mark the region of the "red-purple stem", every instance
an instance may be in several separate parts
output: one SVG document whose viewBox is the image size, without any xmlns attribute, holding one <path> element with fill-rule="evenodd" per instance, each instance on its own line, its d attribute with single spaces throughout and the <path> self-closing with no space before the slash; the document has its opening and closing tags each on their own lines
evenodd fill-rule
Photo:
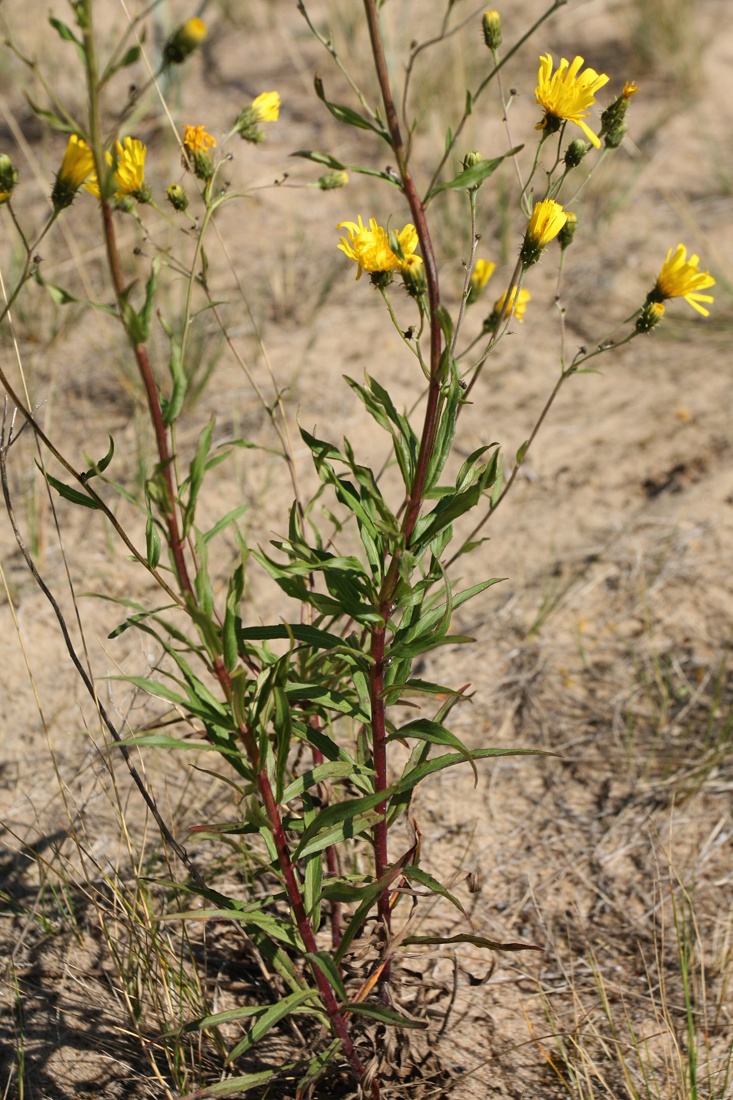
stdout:
<svg viewBox="0 0 733 1100">
<path fill-rule="evenodd" d="M 423 205 L 410 172 L 390 83 L 379 25 L 376 0 L 364 0 L 373 56 L 384 105 L 386 123 L 397 164 L 403 190 L 408 202 L 420 244 L 425 269 L 430 317 L 430 377 L 425 415 L 415 472 L 402 523 L 403 542 L 408 546 L 422 506 L 428 467 L 434 444 L 441 386 L 440 373 L 442 334 L 438 314 L 440 295 L 436 261 Z M 384 698 L 384 667 L 387 624 L 393 609 L 393 598 L 398 576 L 399 550 L 392 558 L 380 591 L 378 608 L 383 622 L 372 631 L 370 650 L 372 661 L 370 676 L 370 689 L 375 787 L 376 791 L 387 790 L 386 713 Z M 376 807 L 384 816 L 374 829 L 375 875 L 379 880 L 388 866 L 388 832 L 385 801 Z M 390 926 L 389 894 L 386 890 L 378 901 L 378 913 L 386 928 Z M 386 968 L 383 976 L 388 979 Z"/>
<path fill-rule="evenodd" d="M 194 607 L 197 601 L 186 563 L 184 542 L 181 536 L 174 489 L 172 457 L 158 393 L 145 345 L 131 342 L 146 393 L 148 407 L 155 435 L 160 467 L 166 490 L 165 517 L 170 545 L 181 590 Z M 306 912 L 295 868 L 290 853 L 279 809 L 266 771 L 260 767 L 260 757 L 255 734 L 245 723 L 239 722 L 239 733 L 253 771 L 257 778 L 257 785 L 272 831 L 280 867 L 291 910 L 306 951 L 315 955 L 318 949 L 313 929 Z M 357 1077 L 362 1077 L 365 1071 L 348 1032 L 346 1022 L 336 1000 L 332 987 L 320 969 L 312 964 L 311 971 L 335 1034 L 342 1041 L 343 1051 Z M 117 251 L 111 207 L 104 199 L 102 203 L 104 232 L 111 275 L 121 315 L 124 290 L 124 284 Z M 230 705 L 232 701 L 232 685 L 230 676 L 221 657 L 215 657 L 213 670 Z M 376 1084 L 371 1087 L 373 1096 L 378 1098 L 379 1090 Z"/>
</svg>

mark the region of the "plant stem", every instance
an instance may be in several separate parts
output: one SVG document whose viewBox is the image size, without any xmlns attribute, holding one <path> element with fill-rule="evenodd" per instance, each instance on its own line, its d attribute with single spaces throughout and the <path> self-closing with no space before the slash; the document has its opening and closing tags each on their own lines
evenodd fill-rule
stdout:
<svg viewBox="0 0 733 1100">
<path fill-rule="evenodd" d="M 437 268 L 424 208 L 409 169 L 408 160 L 399 125 L 397 111 L 389 79 L 375 0 L 363 0 L 374 61 L 383 101 L 387 128 L 389 132 L 403 191 L 407 199 L 420 244 L 425 268 L 430 319 L 430 362 L 427 404 L 413 483 L 408 494 L 402 525 L 403 545 L 408 546 L 421 509 L 429 461 L 435 440 L 441 384 L 440 372 L 442 345 L 442 334 L 439 318 L 440 295 Z M 386 709 L 383 695 L 386 630 L 392 611 L 392 603 L 398 576 L 400 550 L 392 558 L 379 593 L 379 611 L 383 622 L 371 632 L 370 655 L 370 690 L 373 762 L 375 773 L 375 791 L 385 791 L 388 785 L 386 739 Z M 388 865 L 388 828 L 386 819 L 387 799 L 375 807 L 383 817 L 374 827 L 375 876 L 382 879 Z M 378 900 L 378 914 L 386 930 L 390 928 L 389 894 L 386 889 Z M 389 966 L 385 966 L 381 979 L 382 989 L 389 980 Z"/>
</svg>

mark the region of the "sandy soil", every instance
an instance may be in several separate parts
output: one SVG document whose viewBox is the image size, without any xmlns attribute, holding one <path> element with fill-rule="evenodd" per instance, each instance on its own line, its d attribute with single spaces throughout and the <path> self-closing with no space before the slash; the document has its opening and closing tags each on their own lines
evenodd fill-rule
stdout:
<svg viewBox="0 0 733 1100">
<path fill-rule="evenodd" d="M 592 180 L 576 210 L 589 226 L 569 252 L 562 290 L 568 348 L 597 342 L 639 306 L 669 248 L 683 240 L 717 278 L 713 316 L 703 322 L 682 301 L 670 304 L 664 324 L 565 387 L 516 486 L 465 569 L 466 584 L 488 575 L 507 578 L 460 614 L 456 628 L 477 638 L 469 672 L 464 650 L 439 650 L 429 669 L 443 682 L 472 682 L 473 700 L 457 715 L 456 730 L 470 746 L 521 746 L 549 753 L 481 767 L 478 786 L 460 769 L 431 780 L 417 799 L 425 868 L 455 887 L 480 934 L 538 944 L 542 952 L 491 956 L 470 947 L 406 958 L 399 997 L 431 1019 L 431 1057 L 397 1095 L 484 1098 L 627 1096 L 620 1051 L 632 1061 L 643 1038 L 657 1067 L 684 1065 L 686 1020 L 676 924 L 690 899 L 695 1028 L 713 1073 L 731 1051 L 733 791 L 732 587 L 728 564 L 733 526 L 730 357 L 733 152 L 733 14 L 726 0 L 696 4 L 694 28 L 648 43 L 638 21 L 651 8 L 689 19 L 687 4 L 570 3 L 508 67 L 504 86 L 517 88 L 511 136 L 531 142 L 537 53 L 580 53 L 619 86 L 636 78 L 629 140 Z M 121 762 L 109 754 L 46 600 L 27 573 L 5 518 L 0 521 L 1 908 L 3 1095 L 39 1098 L 175 1096 L 159 1043 L 160 993 L 131 972 L 130 910 L 149 934 L 165 891 L 144 899 L 133 878 L 168 878 L 155 831 Z M 244 202 L 222 210 L 209 261 L 236 349 L 270 400 L 275 376 L 291 420 L 352 441 L 366 460 L 379 462 L 381 446 L 341 377 L 369 373 L 390 385 L 397 404 L 415 398 L 415 369 L 367 281 L 357 283 L 336 246 L 335 223 L 359 214 L 406 220 L 393 194 L 358 176 L 342 191 L 303 190 L 319 172 L 287 154 L 307 147 L 365 160 L 364 147 L 320 108 L 309 89 L 316 70 L 335 94 L 341 83 L 290 3 L 265 1 L 207 11 L 212 35 L 184 81 L 166 89 L 174 116 L 221 133 L 241 104 L 263 89 L 279 87 L 284 112 L 262 148 L 233 146 L 232 187 L 255 187 Z M 156 712 L 149 700 L 109 676 L 150 674 L 160 656 L 143 636 L 107 637 L 124 615 L 108 598 L 146 599 L 151 589 L 99 523 L 57 502 L 58 529 L 34 466 L 35 448 L 27 432 L 11 454 L 15 506 L 26 540 L 80 643 L 69 583 L 77 594 L 88 660 L 101 696 L 121 725 L 136 728 Z M 151 455 L 138 389 L 113 326 L 69 306 L 59 323 L 41 288 L 32 286 L 14 313 L 16 345 L 44 422 L 78 464 L 116 440 L 113 476 L 135 493 L 140 454 Z M 547 257 L 532 273 L 530 310 L 488 365 L 462 426 L 459 456 L 495 438 L 511 456 L 527 436 L 555 379 L 559 344 L 555 258 Z M 218 442 L 240 436 L 271 446 L 269 425 L 239 365 L 205 320 L 201 355 L 217 357 L 213 377 L 184 419 L 177 448 L 188 450 L 212 413 Z M 247 534 L 262 541 L 284 528 L 290 485 L 277 463 L 244 450 L 218 469 L 205 498 L 202 522 L 245 502 Z M 231 792 L 186 759 L 149 752 L 138 762 L 177 838 L 187 841 L 190 827 L 232 813 Z M 37 216 L 64 142 L 41 132 L 23 99 L 19 65 L 0 78 L 0 149 L 11 152 L 29 189 L 22 212 Z M 247 953 L 220 929 L 183 938 L 160 932 L 171 958 L 184 953 L 219 1008 L 257 988 Z M 101 269 L 90 235 L 91 200 L 79 201 L 43 252 L 43 277 L 82 294 Z M 466 239 L 457 196 L 448 196 L 435 226 L 448 296 L 458 294 Z M 151 108 L 134 131 L 149 144 L 149 175 L 159 192 L 169 181 L 176 148 L 160 113 Z M 482 211 L 481 252 L 511 270 L 517 227 L 505 228 L 500 209 Z M 144 281 L 154 249 L 130 219 L 118 222 L 125 264 Z M 491 156 L 505 141 L 496 109 L 475 115 L 465 144 Z M 281 598 L 253 574 L 247 595 L 252 622 L 288 614 Z M 408 24 L 395 0 L 384 8 L 395 72 Z M 18 0 L 7 0 L 2 14 L 27 45 L 37 32 Z M 423 915 L 427 927 L 458 932 L 459 914 L 443 903 Z M 222 884 L 235 873 L 213 849 L 190 850 Z M 0 259 L 5 286 L 12 284 L 13 254 L 7 217 L 0 221 Z M 542 6 L 525 0 L 507 29 L 508 42 Z M 214 562 L 222 585 L 237 548 L 224 537 Z M 3 368 L 18 382 L 14 345 L 7 330 L 0 341 Z M 453 43 L 443 52 L 461 97 L 463 58 Z M 152 240 L 165 241 L 163 218 L 149 209 L 141 215 Z M 59 61 L 59 92 L 79 104 L 81 92 Z M 588 1074 L 585 1094 L 572 1087 L 566 1056 Z M 305 448 L 295 445 L 300 481 L 314 485 Z M 661 1068 L 658 1096 L 687 1096 Z M 123 502 L 119 517 L 141 538 L 140 518 Z M 246 299 L 239 297 L 229 262 L 246 276 Z M 111 1 L 99 8 L 112 27 L 119 15 Z M 425 77 L 417 94 L 436 97 Z"/>
</svg>

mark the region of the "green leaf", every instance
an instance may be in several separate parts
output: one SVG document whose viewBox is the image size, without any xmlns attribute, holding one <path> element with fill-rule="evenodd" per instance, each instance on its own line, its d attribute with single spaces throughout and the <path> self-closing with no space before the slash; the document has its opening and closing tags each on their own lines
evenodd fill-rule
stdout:
<svg viewBox="0 0 733 1100">
<path fill-rule="evenodd" d="M 344 1011 L 373 1018 L 388 1026 L 424 1030 L 429 1026 L 427 1021 L 414 1020 L 399 1013 L 392 1008 L 372 1002 L 359 1002 L 357 1003 L 349 1003 L 344 1006 Z"/>
<path fill-rule="evenodd" d="M 249 510 L 249 505 L 239 505 L 228 512 L 210 529 L 201 535 L 206 544 L 218 534 L 225 529 L 243 514 Z"/>
<path fill-rule="evenodd" d="M 149 514 L 146 523 L 146 555 L 148 563 L 152 569 L 156 569 L 160 561 L 161 549 L 161 541 L 156 522 Z"/>
<path fill-rule="evenodd" d="M 62 119 L 53 111 L 42 108 L 32 100 L 28 94 L 24 93 L 25 98 L 34 114 L 43 121 L 51 128 L 59 132 L 70 134 L 80 132 L 81 128 L 73 122 L 68 122 Z M 41 281 L 39 285 L 44 285 Z"/>
<path fill-rule="evenodd" d="M 471 927 L 473 927 L 471 920 L 460 901 L 437 880 L 427 872 L 416 866 L 405 867 L 404 873 L 404 877 L 412 882 L 417 882 L 426 887 L 433 893 L 441 896 L 445 898 L 458 909 Z"/>
<path fill-rule="evenodd" d="M 321 78 L 317 74 L 314 78 L 314 87 L 318 98 L 322 101 L 333 116 L 340 122 L 362 129 L 372 131 L 384 140 L 391 146 L 391 140 L 387 131 L 371 122 L 350 108 L 330 101 L 326 98 Z"/>
<path fill-rule="evenodd" d="M 295 1008 L 309 1000 L 318 999 L 318 993 L 314 990 L 308 989 L 303 991 L 289 995 L 267 1009 L 255 1022 L 248 1033 L 230 1052 L 227 1061 L 231 1062 L 253 1047 L 270 1029 L 282 1019 L 290 1014 Z"/>
<path fill-rule="evenodd" d="M 140 45 L 136 44 L 129 48 L 114 68 L 113 72 L 117 71 L 122 68 L 127 67 L 135 63 L 139 58 L 141 54 L 141 49 Z"/>
<path fill-rule="evenodd" d="M 517 452 L 516 457 L 516 464 L 519 465 L 523 462 L 526 453 L 529 446 L 529 440 L 526 440 L 520 447 Z"/>
<path fill-rule="evenodd" d="M 305 957 L 312 965 L 317 967 L 327 979 L 334 990 L 340 1002 L 345 1002 L 347 999 L 346 991 L 340 974 L 331 954 L 324 951 L 320 951 L 316 953 L 306 953 Z"/>
<path fill-rule="evenodd" d="M 185 538 L 189 534 L 194 521 L 197 499 L 206 471 L 209 452 L 211 448 L 214 425 L 214 418 L 212 417 L 200 435 L 196 453 L 190 467 L 189 484 L 189 495 L 183 514 L 183 524 L 182 537 Z"/>
<path fill-rule="evenodd" d="M 299 150 L 290 154 L 290 156 L 305 158 L 317 163 L 324 165 L 334 170 L 344 170 L 347 166 L 334 157 L 329 154 L 308 150 Z"/>
<path fill-rule="evenodd" d="M 180 341 L 171 334 L 170 343 L 169 370 L 172 382 L 170 397 L 161 400 L 164 422 L 168 427 L 176 420 L 182 409 L 188 388 L 188 380 L 182 363 L 182 347 Z"/>
<path fill-rule="evenodd" d="M 420 763 L 416 766 L 408 769 L 397 782 L 392 785 L 389 793 L 400 794 L 415 787 L 429 775 L 461 763 L 465 763 L 465 757 L 460 753 L 449 753 Z M 491 748 L 471 751 L 471 756 L 474 761 L 496 757 L 534 755 L 556 755 L 546 750 L 524 749 L 509 749 Z"/>
<path fill-rule="evenodd" d="M 105 456 L 96 463 L 85 453 L 84 457 L 91 467 L 80 475 L 85 483 L 93 477 L 103 473 L 109 465 L 115 452 L 115 447 L 113 439 L 109 434 L 109 448 Z"/>
<path fill-rule="evenodd" d="M 265 1083 L 288 1067 L 284 1065 L 273 1069 L 260 1071 L 233 1078 L 229 1078 L 194 1094 L 200 1100 L 209 1097 L 227 1096 L 236 1093 L 243 1093 Z"/>
<path fill-rule="evenodd" d="M 54 28 L 63 40 L 72 42 L 78 47 L 82 47 L 82 42 L 74 33 L 68 25 L 57 18 L 49 15 L 48 20 L 49 24 Z"/>
<path fill-rule="evenodd" d="M 475 763 L 470 752 L 459 738 L 441 724 L 427 719 L 417 719 L 404 725 L 387 736 L 387 741 L 403 738 L 414 738 L 435 744 L 439 744 L 456 748 L 470 765 L 474 773 L 475 785 L 478 785 L 478 775 Z"/>
<path fill-rule="evenodd" d="M 63 305 L 73 303 L 88 306 L 104 313 L 117 317 L 118 313 L 116 307 L 94 302 L 88 299 L 81 298 L 69 292 L 58 286 L 46 282 L 36 269 L 34 277 L 37 284 L 45 288 L 52 300 L 57 305 Z M 66 132 L 74 132 L 70 130 Z"/>
<path fill-rule="evenodd" d="M 48 483 L 64 498 L 77 505 L 94 510 L 98 510 L 101 506 L 88 495 L 73 488 L 60 481 L 47 472 L 42 471 Z"/>
<path fill-rule="evenodd" d="M 284 789 L 280 801 L 282 805 L 286 805 L 305 791 L 323 781 L 345 777 L 353 771 L 354 766 L 351 762 L 338 760 L 326 762 L 309 769 L 292 782 Z"/>
<path fill-rule="evenodd" d="M 475 165 L 462 171 L 452 180 L 437 184 L 429 191 L 425 199 L 426 203 L 437 194 L 446 190 L 460 190 L 477 187 L 497 169 L 503 160 L 518 153 L 525 146 L 521 145 L 516 147 L 499 157 L 488 160 L 482 160 Z"/>
<path fill-rule="evenodd" d="M 244 589 L 244 566 L 241 562 L 230 579 L 228 589 L 225 616 L 222 631 L 223 654 L 226 667 L 228 672 L 232 672 L 238 664 L 239 654 L 237 627 L 242 625 L 239 611 Z"/>
</svg>

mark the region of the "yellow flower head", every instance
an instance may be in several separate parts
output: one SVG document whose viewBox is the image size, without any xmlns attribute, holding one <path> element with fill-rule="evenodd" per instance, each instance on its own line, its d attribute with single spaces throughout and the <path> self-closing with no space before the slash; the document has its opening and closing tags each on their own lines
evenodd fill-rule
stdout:
<svg viewBox="0 0 733 1100">
<path fill-rule="evenodd" d="M 56 179 L 76 190 L 83 184 L 94 169 L 93 157 L 90 149 L 84 140 L 73 133 L 69 138 L 59 171 Z"/>
<path fill-rule="evenodd" d="M 388 231 L 379 225 L 374 218 L 370 219 L 368 228 L 364 226 L 360 215 L 357 222 L 345 221 L 337 225 L 337 229 L 346 228 L 348 235 L 341 238 L 337 247 L 358 264 L 357 279 L 361 277 L 363 270 L 372 273 L 381 272 L 406 271 L 422 263 L 420 257 L 414 255 L 418 242 L 418 234 L 413 224 L 407 224 L 396 235 L 402 254 L 402 259 L 390 248 Z"/>
<path fill-rule="evenodd" d="M 281 103 L 279 93 L 275 91 L 261 93 L 252 101 L 251 108 L 257 117 L 258 122 L 272 122 L 278 120 Z"/>
<path fill-rule="evenodd" d="M 183 144 L 188 151 L 192 154 L 199 152 L 208 153 L 211 147 L 216 147 L 217 143 L 214 137 L 207 133 L 204 126 L 197 126 L 185 125 Z"/>
<path fill-rule="evenodd" d="M 504 292 L 499 299 L 495 302 L 492 313 L 494 320 L 498 318 L 507 319 L 512 315 L 516 318 L 517 322 L 522 323 L 525 315 L 527 304 L 531 299 L 530 292 L 523 288 L 517 293 L 516 286 L 512 291 L 511 296 L 509 301 L 507 300 L 508 292 Z"/>
<path fill-rule="evenodd" d="M 568 220 L 568 216 L 561 205 L 552 199 L 545 199 L 535 204 L 528 226 L 520 254 L 523 265 L 527 268 L 537 261 L 546 245 L 558 235 Z"/>
<path fill-rule="evenodd" d="M 121 144 L 118 140 L 115 144 L 117 160 L 114 175 L 115 192 L 113 197 L 118 201 L 128 196 L 144 201 L 149 201 L 149 192 L 144 183 L 144 171 L 146 148 L 139 140 L 127 136 Z M 83 187 L 99 199 L 100 195 L 99 184 L 96 173 L 93 173 Z M 105 155 L 108 165 L 112 166 L 113 158 L 110 152 L 106 151 Z"/>
<path fill-rule="evenodd" d="M 621 95 L 627 100 L 628 100 L 639 91 L 639 87 L 634 81 L 626 81 Z"/>
<path fill-rule="evenodd" d="M 480 258 L 476 260 L 470 279 L 467 297 L 466 301 L 468 305 L 472 305 L 479 297 L 492 275 L 496 267 L 495 263 Z"/>
<path fill-rule="evenodd" d="M 609 77 L 590 68 L 579 74 L 585 60 L 577 55 L 571 64 L 563 57 L 556 71 L 552 74 L 552 58 L 550 54 L 541 56 L 535 100 L 545 109 L 545 117 L 535 128 L 545 130 L 549 133 L 556 132 L 563 121 L 569 121 L 581 127 L 587 137 L 597 149 L 601 142 L 585 122 L 595 99 L 595 93 L 608 82 Z"/>
<path fill-rule="evenodd" d="M 715 279 L 707 272 L 699 271 L 699 256 L 692 255 L 687 259 L 685 247 L 680 243 L 675 250 L 669 249 L 654 288 L 647 297 L 647 302 L 660 303 L 669 298 L 682 297 L 698 312 L 704 316 L 709 316 L 709 310 L 700 303 L 713 303 L 713 297 L 698 292 L 715 285 Z"/>
<path fill-rule="evenodd" d="M 278 91 L 263 92 L 255 98 L 250 105 L 241 111 L 234 124 L 232 133 L 238 133 L 242 139 L 256 144 L 265 140 L 265 136 L 260 127 L 260 123 L 278 121 L 281 103 Z"/>
<path fill-rule="evenodd" d="M 471 286 L 478 292 L 484 289 L 495 269 L 496 265 L 495 263 L 480 258 L 476 260 L 470 280 Z"/>
</svg>

